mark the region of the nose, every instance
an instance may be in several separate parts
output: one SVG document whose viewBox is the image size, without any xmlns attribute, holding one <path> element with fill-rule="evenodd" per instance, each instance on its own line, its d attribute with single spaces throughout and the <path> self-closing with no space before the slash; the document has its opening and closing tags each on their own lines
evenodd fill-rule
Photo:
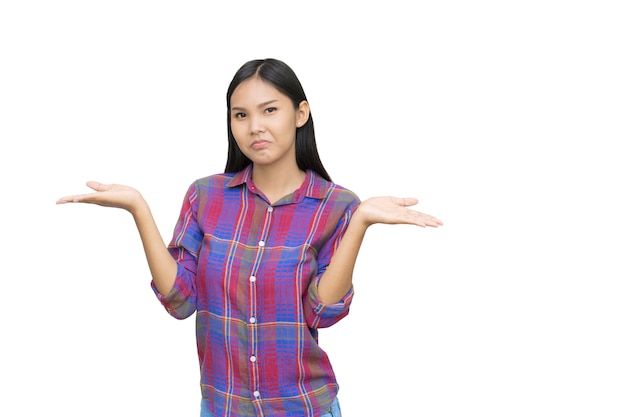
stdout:
<svg viewBox="0 0 626 417">
<path fill-rule="evenodd" d="M 256 134 L 261 133 L 265 131 L 265 129 L 262 123 L 262 121 L 260 117 L 250 116 L 249 121 L 250 119 L 250 130 L 252 134 Z"/>
</svg>

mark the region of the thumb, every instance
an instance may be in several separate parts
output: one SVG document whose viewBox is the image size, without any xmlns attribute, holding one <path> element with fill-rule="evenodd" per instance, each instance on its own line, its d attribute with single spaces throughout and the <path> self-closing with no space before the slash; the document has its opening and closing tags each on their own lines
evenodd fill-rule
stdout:
<svg viewBox="0 0 626 417">
<path fill-rule="evenodd" d="M 107 191 L 110 187 L 99 182 L 95 181 L 88 181 L 86 184 L 88 187 L 96 191 Z"/>
<path fill-rule="evenodd" d="M 396 200 L 397 204 L 398 204 L 405 207 L 412 206 L 418 204 L 418 200 L 416 198 L 410 197 L 405 197 L 403 198 L 397 198 Z"/>
</svg>

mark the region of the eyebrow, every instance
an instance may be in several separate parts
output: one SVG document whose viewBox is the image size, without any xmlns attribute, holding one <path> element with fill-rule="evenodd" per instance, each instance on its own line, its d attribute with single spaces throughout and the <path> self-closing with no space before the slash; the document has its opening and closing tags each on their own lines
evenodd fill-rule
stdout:
<svg viewBox="0 0 626 417">
<path fill-rule="evenodd" d="M 261 103 L 257 106 L 257 108 L 261 108 L 266 106 L 270 104 L 278 101 L 277 99 L 273 99 L 265 102 Z M 241 111 L 246 109 L 242 107 L 241 107 L 233 107 L 232 106 L 231 111 Z"/>
</svg>

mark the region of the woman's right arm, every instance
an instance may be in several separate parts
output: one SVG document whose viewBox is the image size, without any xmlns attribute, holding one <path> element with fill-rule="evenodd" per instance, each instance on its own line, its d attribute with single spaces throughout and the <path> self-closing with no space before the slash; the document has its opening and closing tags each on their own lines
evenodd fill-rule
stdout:
<svg viewBox="0 0 626 417">
<path fill-rule="evenodd" d="M 92 193 L 62 197 L 55 203 L 59 204 L 72 203 L 86 203 L 125 209 L 132 214 L 140 236 L 155 286 L 162 295 L 168 294 L 173 287 L 177 272 L 177 264 L 168 251 L 155 222 L 148 204 L 140 193 L 132 187 L 116 184 L 106 184 L 90 181 L 86 185 L 97 192 Z"/>
</svg>

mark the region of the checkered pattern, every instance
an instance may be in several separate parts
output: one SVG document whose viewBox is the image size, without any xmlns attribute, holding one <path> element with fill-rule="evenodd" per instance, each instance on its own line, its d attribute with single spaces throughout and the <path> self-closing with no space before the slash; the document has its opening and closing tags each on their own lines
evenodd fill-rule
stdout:
<svg viewBox="0 0 626 417">
<path fill-rule="evenodd" d="M 164 297 L 153 287 L 160 301 L 172 316 L 183 319 L 196 313 L 197 344 L 201 370 L 201 390 L 207 406 L 216 417 L 236 416 L 315 417 L 327 411 L 338 390 L 337 381 L 327 355 L 318 345 L 318 328 L 331 326 L 347 315 L 353 294 L 352 288 L 337 304 L 325 305 L 319 301 L 317 284 L 338 245 L 359 202 L 355 194 L 308 171 L 303 185 L 292 194 L 271 205 L 252 182 L 252 170 L 251 166 L 238 173 L 213 175 L 196 181 L 189 188 L 168 250 L 178 262 L 178 274 L 172 291 Z"/>
</svg>

